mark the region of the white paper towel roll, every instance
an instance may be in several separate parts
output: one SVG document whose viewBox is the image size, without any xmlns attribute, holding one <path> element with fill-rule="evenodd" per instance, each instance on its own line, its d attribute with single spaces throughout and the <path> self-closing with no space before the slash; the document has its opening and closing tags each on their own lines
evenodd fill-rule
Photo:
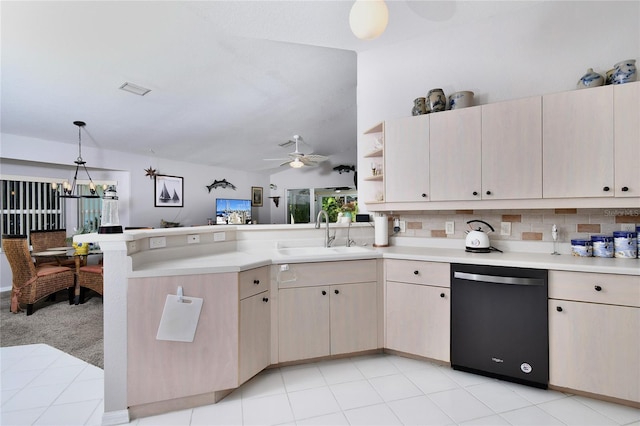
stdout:
<svg viewBox="0 0 640 426">
<path fill-rule="evenodd" d="M 375 231 L 374 246 L 379 247 L 384 247 L 388 246 L 388 239 L 389 235 L 388 228 L 388 220 L 387 216 L 383 215 L 381 216 L 376 216 L 374 219 Z"/>
</svg>

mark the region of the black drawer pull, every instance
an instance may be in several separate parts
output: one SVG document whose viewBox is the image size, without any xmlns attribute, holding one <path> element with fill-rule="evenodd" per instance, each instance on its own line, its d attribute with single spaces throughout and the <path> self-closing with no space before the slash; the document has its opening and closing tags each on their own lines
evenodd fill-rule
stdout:
<svg viewBox="0 0 640 426">
<path fill-rule="evenodd" d="M 597 291 L 601 291 L 602 289 L 602 287 L 598 285 L 595 285 L 594 289 Z"/>
<path fill-rule="evenodd" d="M 488 195 L 491 195 L 491 191 L 486 191 L 487 196 Z"/>
<path fill-rule="evenodd" d="M 620 189 L 624 192 L 626 192 L 630 189 L 629 188 L 625 186 Z"/>
<path fill-rule="evenodd" d="M 478 194 L 477 190 L 476 192 L 475 190 L 472 194 L 472 195 L 477 196 Z"/>
<path fill-rule="evenodd" d="M 337 290 L 334 290 L 334 292 L 335 294 L 339 294 L 339 290 L 335 289 Z"/>
<path fill-rule="evenodd" d="M 427 194 L 426 193 L 422 193 L 421 196 L 422 198 L 426 198 L 427 196 Z"/>
<path fill-rule="evenodd" d="M 327 294 L 326 291 L 323 290 L 321 293 L 323 294 L 321 295 L 326 295 Z"/>
<path fill-rule="evenodd" d="M 419 275 L 419 271 L 418 270 L 414 270 L 413 274 L 414 272 L 414 275 Z"/>
<path fill-rule="evenodd" d="M 560 306 L 557 306 L 556 309 L 558 312 L 562 312 L 563 310 L 564 309 Z"/>
<path fill-rule="evenodd" d="M 260 284 L 260 281 L 256 279 L 252 281 L 254 282 L 253 283 L 256 285 Z"/>
<path fill-rule="evenodd" d="M 440 296 L 442 298 L 446 297 L 445 296 L 445 293 L 441 293 Z"/>
<path fill-rule="evenodd" d="M 267 302 L 268 302 L 269 299 L 265 297 L 261 300 L 264 300 L 262 301 L 266 303 Z"/>
<path fill-rule="evenodd" d="M 604 192 L 607 192 L 611 189 L 607 186 L 604 186 L 603 189 Z"/>
</svg>

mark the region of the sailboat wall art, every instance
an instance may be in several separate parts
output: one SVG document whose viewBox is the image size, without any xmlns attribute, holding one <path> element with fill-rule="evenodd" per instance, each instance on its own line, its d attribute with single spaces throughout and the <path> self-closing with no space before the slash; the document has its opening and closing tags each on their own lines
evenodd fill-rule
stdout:
<svg viewBox="0 0 640 426">
<path fill-rule="evenodd" d="M 184 202 L 183 198 L 184 190 L 184 181 L 182 177 L 163 175 L 155 175 L 155 207 L 184 207 Z"/>
</svg>

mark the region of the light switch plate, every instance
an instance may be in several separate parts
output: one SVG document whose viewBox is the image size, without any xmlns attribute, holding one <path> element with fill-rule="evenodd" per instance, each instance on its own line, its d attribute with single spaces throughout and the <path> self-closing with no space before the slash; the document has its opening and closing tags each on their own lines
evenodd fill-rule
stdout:
<svg viewBox="0 0 640 426">
<path fill-rule="evenodd" d="M 166 237 L 151 237 L 149 240 L 150 249 L 154 249 L 166 247 Z"/>
<path fill-rule="evenodd" d="M 226 237 L 225 232 L 216 232 L 213 234 L 214 240 L 214 242 L 223 241 L 225 241 Z"/>
<path fill-rule="evenodd" d="M 511 235 L 511 222 L 501 222 L 500 235 L 508 236 Z"/>
<path fill-rule="evenodd" d="M 402 221 L 399 221 L 400 232 L 404 233 L 405 231 L 406 233 L 406 221 L 400 220 Z"/>
<path fill-rule="evenodd" d="M 636 225 L 632 223 L 623 223 L 625 224 L 621 224 L 621 231 L 630 232 L 635 232 L 635 227 Z"/>
<path fill-rule="evenodd" d="M 455 230 L 454 223 L 453 221 L 449 221 L 445 222 L 445 234 L 449 235 L 454 234 Z"/>
</svg>

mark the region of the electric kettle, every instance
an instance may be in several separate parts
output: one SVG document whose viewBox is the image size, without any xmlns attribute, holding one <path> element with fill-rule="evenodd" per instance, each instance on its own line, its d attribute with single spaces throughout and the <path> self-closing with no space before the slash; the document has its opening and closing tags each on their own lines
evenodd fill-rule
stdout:
<svg viewBox="0 0 640 426">
<path fill-rule="evenodd" d="M 465 243 L 467 252 L 482 253 L 489 253 L 492 249 L 488 234 L 490 232 L 495 232 L 494 228 L 489 224 L 480 220 L 471 220 L 467 222 L 470 229 L 466 231 L 467 234 Z M 473 223 L 480 223 L 485 225 L 491 230 L 485 233 L 480 226 L 475 229 L 470 225 Z"/>
</svg>

